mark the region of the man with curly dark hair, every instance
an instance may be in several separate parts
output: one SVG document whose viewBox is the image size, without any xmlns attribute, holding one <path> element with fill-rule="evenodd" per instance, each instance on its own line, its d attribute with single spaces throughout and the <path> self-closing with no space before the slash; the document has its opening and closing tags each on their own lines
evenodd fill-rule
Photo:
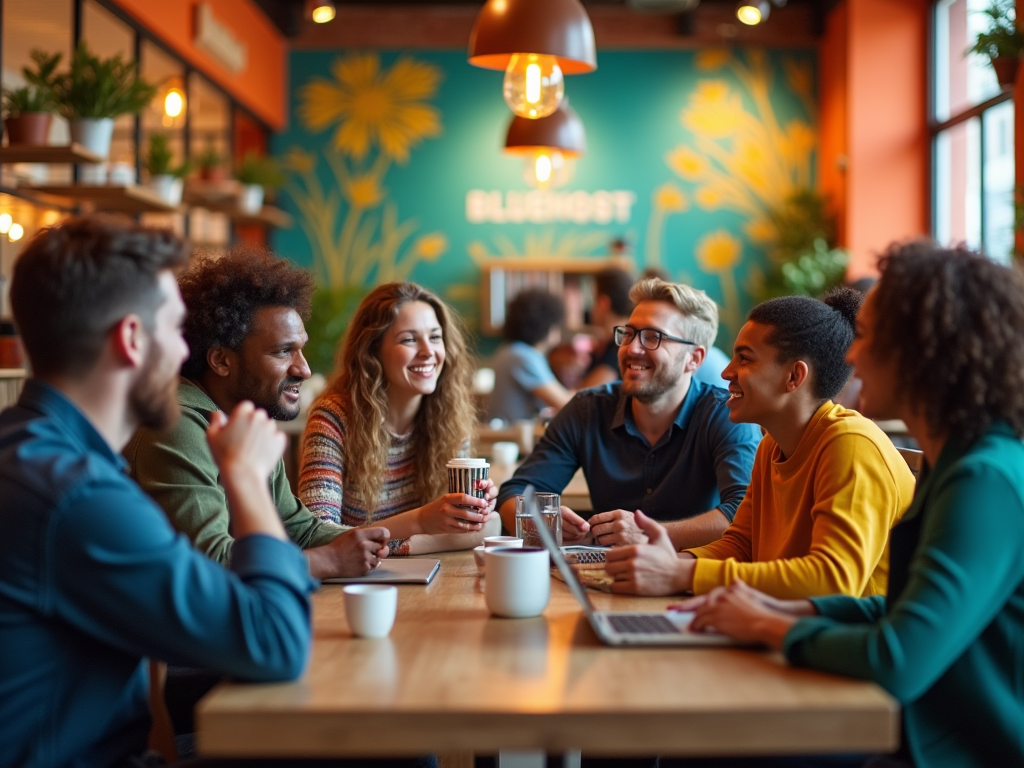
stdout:
<svg viewBox="0 0 1024 768">
<path fill-rule="evenodd" d="M 164 509 L 174 526 L 189 537 L 200 551 L 220 563 L 230 563 L 234 539 L 230 531 L 227 499 L 203 437 L 215 412 L 230 412 L 239 402 L 250 401 L 277 420 L 292 420 L 299 414 L 299 389 L 311 373 L 302 352 L 307 340 L 302 318 L 309 315 L 313 285 L 311 274 L 262 249 L 242 246 L 221 257 L 199 257 L 178 281 L 187 311 L 183 334 L 192 352 L 182 369 L 177 398 L 184 415 L 175 431 L 160 433 L 142 428 L 124 450 L 133 477 Z M 317 519 L 292 493 L 281 460 L 270 481 L 274 497 L 288 536 L 304 550 L 314 578 L 363 575 L 387 555 L 388 530 L 378 527 L 349 530 Z"/>
</svg>

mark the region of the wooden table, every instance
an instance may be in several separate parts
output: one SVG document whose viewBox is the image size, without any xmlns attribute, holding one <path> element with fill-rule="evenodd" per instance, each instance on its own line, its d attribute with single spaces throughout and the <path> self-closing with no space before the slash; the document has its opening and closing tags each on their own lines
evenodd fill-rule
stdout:
<svg viewBox="0 0 1024 768">
<path fill-rule="evenodd" d="M 225 756 L 406 755 L 429 753 L 495 753 L 500 750 L 584 751 L 594 755 L 675 754 L 745 754 L 892 751 L 898 744 L 898 705 L 876 685 L 789 667 L 778 653 L 734 649 L 618 649 L 601 646 L 563 583 L 553 580 L 551 602 L 541 618 L 513 620 L 490 617 L 470 552 L 441 554 L 442 568 L 431 586 L 400 586 L 398 618 L 388 639 L 352 639 L 346 622 L 340 586 L 325 585 L 313 600 L 315 637 L 310 666 L 301 680 L 288 684 L 225 684 L 217 687 L 197 708 L 198 745 L 202 754 Z M 666 599 L 634 598 L 592 593 L 598 608 L 656 610 L 668 603 Z"/>
</svg>

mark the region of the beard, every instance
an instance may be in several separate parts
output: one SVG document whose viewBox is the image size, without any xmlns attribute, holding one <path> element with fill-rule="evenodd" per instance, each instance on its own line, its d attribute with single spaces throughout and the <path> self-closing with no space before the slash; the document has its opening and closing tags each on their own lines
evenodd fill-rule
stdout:
<svg viewBox="0 0 1024 768">
<path fill-rule="evenodd" d="M 623 393 L 634 398 L 640 403 L 647 404 L 655 402 L 671 391 L 678 383 L 683 373 L 686 358 L 685 354 L 679 356 L 670 363 L 657 367 L 649 380 L 644 382 L 628 382 L 623 378 L 622 387 Z M 623 371 L 633 362 L 644 364 L 650 364 L 650 360 L 645 358 L 628 358 L 619 365 Z"/>
<path fill-rule="evenodd" d="M 291 377 L 279 381 L 267 382 L 252 374 L 248 368 L 243 363 L 239 371 L 239 377 L 235 395 L 237 401 L 248 400 L 252 401 L 256 407 L 264 409 L 270 418 L 280 421 L 290 421 L 296 419 L 300 412 L 300 406 L 297 402 L 293 407 L 282 404 L 284 390 L 297 384 L 301 385 L 304 379 L 297 377 Z"/>
<path fill-rule="evenodd" d="M 176 425 L 180 414 L 180 407 L 177 400 L 178 378 L 178 367 L 168 365 L 167 360 L 163 359 L 157 345 L 151 345 L 138 378 L 132 386 L 128 394 L 130 410 L 140 426 L 151 430 L 162 431 L 170 429 Z"/>
</svg>

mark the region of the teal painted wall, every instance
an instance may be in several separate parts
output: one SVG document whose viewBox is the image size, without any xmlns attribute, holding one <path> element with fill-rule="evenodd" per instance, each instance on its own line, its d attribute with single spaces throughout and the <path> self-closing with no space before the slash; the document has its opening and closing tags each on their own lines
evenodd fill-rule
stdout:
<svg viewBox="0 0 1024 768">
<path fill-rule="evenodd" d="M 297 227 L 273 234 L 272 246 L 280 253 L 317 270 L 322 281 L 357 292 L 388 279 L 412 279 L 440 292 L 475 325 L 478 314 L 479 257 L 523 255 L 595 256 L 608 254 L 608 244 L 618 236 L 630 241 L 638 270 L 653 264 L 706 291 L 721 305 L 723 329 L 718 343 L 729 346 L 764 266 L 763 244 L 772 233 L 763 211 L 797 189 L 813 186 L 815 147 L 815 53 L 804 49 L 784 51 L 683 51 L 601 52 L 596 73 L 566 78 L 566 95 L 586 126 L 589 153 L 576 163 L 571 181 L 555 193 L 586 192 L 583 200 L 598 204 L 606 221 L 529 223 L 474 223 L 467 218 L 467 195 L 498 192 L 502 203 L 530 190 L 523 177 L 523 162 L 501 153 L 510 113 L 501 96 L 501 73 L 468 66 L 464 52 L 292 52 L 290 62 L 290 128 L 273 138 L 273 152 L 284 160 L 291 176 L 280 203 L 296 217 Z M 629 193 L 615 198 L 595 193 Z"/>
</svg>

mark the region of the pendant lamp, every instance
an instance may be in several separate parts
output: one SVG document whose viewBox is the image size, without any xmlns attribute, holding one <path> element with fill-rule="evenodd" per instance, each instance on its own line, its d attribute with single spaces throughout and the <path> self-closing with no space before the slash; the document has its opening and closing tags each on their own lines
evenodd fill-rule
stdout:
<svg viewBox="0 0 1024 768">
<path fill-rule="evenodd" d="M 544 118 L 532 119 L 514 116 L 508 127 L 504 153 L 522 156 L 525 160 L 524 177 L 531 185 L 540 188 L 559 186 L 567 181 L 571 173 L 571 161 L 586 153 L 586 138 L 583 123 L 565 98 L 554 113 Z"/>
<path fill-rule="evenodd" d="M 516 115 L 530 119 L 538 119 L 552 114 L 558 107 L 564 92 L 563 75 L 587 73 L 596 69 L 597 65 L 593 28 L 586 12 L 579 0 L 488 0 L 479 13 L 470 36 L 468 56 L 469 63 L 483 68 L 505 70 L 503 93 L 506 102 Z"/>
</svg>

